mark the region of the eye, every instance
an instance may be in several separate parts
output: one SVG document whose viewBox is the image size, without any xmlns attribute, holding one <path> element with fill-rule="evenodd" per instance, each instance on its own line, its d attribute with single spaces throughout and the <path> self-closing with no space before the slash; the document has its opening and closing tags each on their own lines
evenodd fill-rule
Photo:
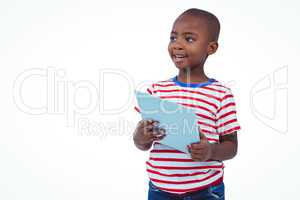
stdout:
<svg viewBox="0 0 300 200">
<path fill-rule="evenodd" d="M 190 43 L 194 42 L 195 41 L 194 38 L 190 37 L 186 37 L 185 40 Z"/>
<path fill-rule="evenodd" d="M 176 41 L 176 37 L 174 36 L 170 36 L 170 42 L 172 42 Z"/>
</svg>

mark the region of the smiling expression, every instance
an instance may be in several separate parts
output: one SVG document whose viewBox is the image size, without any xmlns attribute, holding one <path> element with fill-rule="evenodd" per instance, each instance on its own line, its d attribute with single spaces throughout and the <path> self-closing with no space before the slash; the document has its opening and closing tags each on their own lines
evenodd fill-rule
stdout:
<svg viewBox="0 0 300 200">
<path fill-rule="evenodd" d="M 211 43 L 209 31 L 206 22 L 194 16 L 190 15 L 183 15 L 178 17 L 174 23 L 172 28 L 168 50 L 172 60 L 178 69 L 183 69 L 190 68 L 191 70 L 198 67 L 203 67 L 203 66 L 208 55 L 213 54 L 209 51 Z"/>
</svg>

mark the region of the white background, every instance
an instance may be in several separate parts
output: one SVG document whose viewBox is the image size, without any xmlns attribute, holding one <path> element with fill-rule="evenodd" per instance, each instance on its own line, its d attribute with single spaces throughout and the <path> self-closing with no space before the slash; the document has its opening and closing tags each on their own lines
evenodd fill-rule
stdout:
<svg viewBox="0 0 300 200">
<path fill-rule="evenodd" d="M 175 76 L 177 71 L 168 56 L 167 47 L 170 32 L 174 19 L 187 8 L 196 7 L 210 11 L 217 15 L 222 26 L 219 51 L 209 58 L 205 68 L 208 75 L 229 85 L 235 95 L 239 120 L 243 129 L 239 132 L 239 153 L 233 160 L 225 162 L 225 175 L 226 199 L 233 200 L 271 199 L 276 200 L 299 198 L 299 132 L 296 123 L 299 109 L 297 83 L 299 63 L 299 5 L 294 1 L 219 1 L 215 0 L 199 1 L 181 1 L 177 0 L 157 1 L 127 1 L 57 0 L 49 1 L 27 0 L 2 1 L 0 3 L 1 128 L 0 137 L 0 199 L 60 200 L 65 199 L 83 200 L 110 199 L 146 199 L 148 183 L 145 164 L 148 154 L 135 148 L 131 139 L 132 131 L 139 117 L 132 108 L 134 104 L 132 100 L 133 90 L 145 82 L 162 80 Z M 122 107 L 117 114 L 105 114 L 99 110 L 100 105 L 104 110 Z M 67 89 L 56 93 L 50 92 L 59 85 Z M 104 68 L 107 72 L 103 79 L 99 74 Z M 55 79 L 48 77 L 53 71 L 56 75 Z M 82 128 L 88 121 L 89 127 Z"/>
</svg>

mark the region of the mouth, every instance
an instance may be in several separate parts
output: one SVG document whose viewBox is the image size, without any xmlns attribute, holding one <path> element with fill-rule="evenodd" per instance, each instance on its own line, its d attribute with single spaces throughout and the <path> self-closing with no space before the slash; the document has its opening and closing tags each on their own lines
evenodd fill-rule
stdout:
<svg viewBox="0 0 300 200">
<path fill-rule="evenodd" d="M 173 54 L 172 57 L 173 61 L 177 64 L 179 64 L 183 62 L 184 62 L 187 57 L 187 55 L 185 54 Z"/>
</svg>

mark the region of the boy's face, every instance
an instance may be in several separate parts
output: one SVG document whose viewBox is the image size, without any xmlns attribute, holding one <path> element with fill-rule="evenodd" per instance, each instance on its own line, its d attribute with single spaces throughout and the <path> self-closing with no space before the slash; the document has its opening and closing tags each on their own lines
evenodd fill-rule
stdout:
<svg viewBox="0 0 300 200">
<path fill-rule="evenodd" d="M 214 53 L 210 51 L 211 43 L 209 40 L 210 36 L 206 23 L 202 20 L 193 16 L 189 15 L 183 15 L 178 18 L 174 23 L 171 33 L 170 40 L 168 47 L 168 50 L 172 60 L 178 69 L 184 69 L 189 68 L 191 69 L 203 66 L 208 55 Z"/>
</svg>

